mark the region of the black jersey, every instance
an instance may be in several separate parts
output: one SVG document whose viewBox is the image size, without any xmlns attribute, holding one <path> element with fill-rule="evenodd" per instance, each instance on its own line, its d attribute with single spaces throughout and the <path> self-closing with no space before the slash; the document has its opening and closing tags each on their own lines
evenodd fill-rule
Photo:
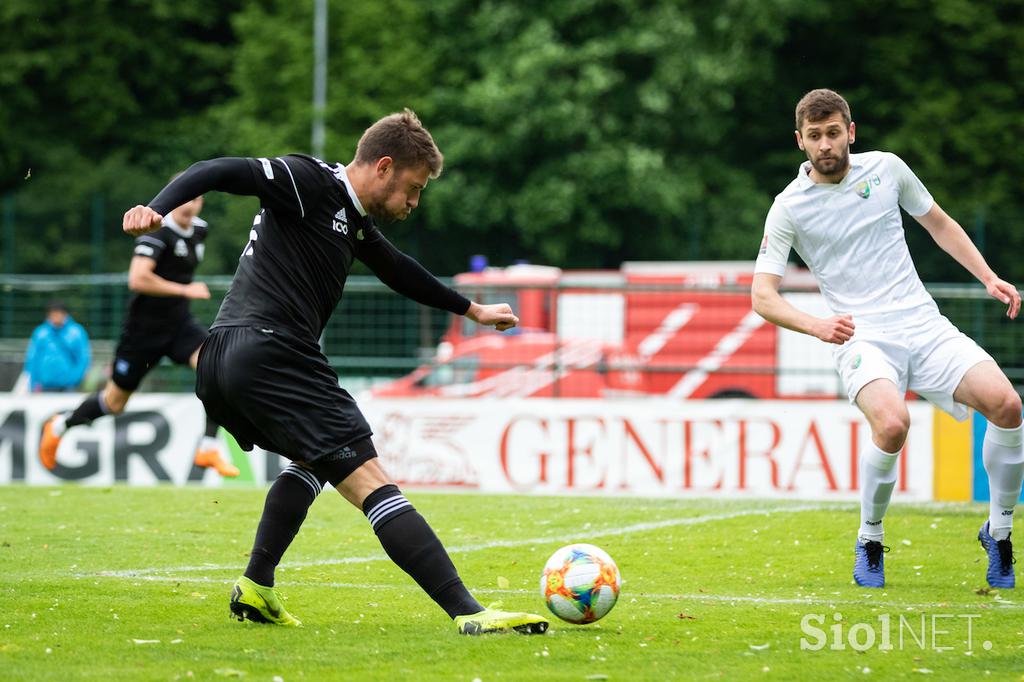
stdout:
<svg viewBox="0 0 1024 682">
<path fill-rule="evenodd" d="M 328 164 L 312 157 L 296 154 L 272 159 L 228 157 L 197 162 L 167 185 L 148 205 L 163 215 L 191 198 L 215 190 L 259 197 L 261 203 L 231 285 L 212 328 L 251 326 L 284 331 L 314 346 L 340 298 L 354 258 L 362 261 L 389 287 L 416 302 L 461 315 L 469 311 L 470 301 L 438 280 L 412 258 L 393 247 L 363 210 L 342 164 Z"/>
<path fill-rule="evenodd" d="M 247 159 L 256 180 L 261 209 L 255 218 L 231 285 L 212 327 L 252 324 L 287 330 L 307 340 L 317 340 L 339 300 L 359 245 L 382 238 L 370 217 L 364 216 L 348 191 L 344 165 L 332 165 L 302 154 L 274 158 Z"/>
<path fill-rule="evenodd" d="M 164 218 L 162 227 L 155 232 L 136 238 L 134 256 L 148 257 L 156 261 L 153 272 L 161 278 L 182 284 L 192 283 L 196 268 L 203 257 L 205 239 L 208 233 L 207 223 L 197 217 L 193 219 L 192 227 L 186 231 L 174 223 L 169 215 Z M 164 297 L 135 294 L 129 303 L 126 327 L 170 327 L 178 325 L 189 316 L 189 300 L 183 297 L 173 296 Z"/>
</svg>

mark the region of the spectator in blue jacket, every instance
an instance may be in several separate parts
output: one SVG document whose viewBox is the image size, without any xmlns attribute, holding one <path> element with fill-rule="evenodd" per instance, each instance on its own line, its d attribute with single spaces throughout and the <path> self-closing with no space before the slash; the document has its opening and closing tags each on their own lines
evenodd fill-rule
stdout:
<svg viewBox="0 0 1024 682">
<path fill-rule="evenodd" d="M 63 302 L 55 301 L 48 306 L 46 320 L 34 330 L 26 352 L 25 371 L 28 375 L 30 390 L 34 392 L 47 391 L 67 392 L 76 390 L 91 362 L 91 354 L 88 336 L 84 328 L 71 317 Z"/>
</svg>

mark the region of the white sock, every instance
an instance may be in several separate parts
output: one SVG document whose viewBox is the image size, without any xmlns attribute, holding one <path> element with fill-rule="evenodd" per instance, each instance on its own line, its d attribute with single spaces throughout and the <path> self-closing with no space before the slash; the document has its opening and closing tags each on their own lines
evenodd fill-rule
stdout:
<svg viewBox="0 0 1024 682">
<path fill-rule="evenodd" d="M 988 423 L 983 443 L 983 465 L 988 474 L 990 493 L 990 502 L 989 533 L 997 540 L 1007 539 L 1011 532 L 1014 509 L 1021 492 L 1022 480 L 1024 480 L 1024 450 L 1022 450 L 1022 426 L 1006 429 Z"/>
<path fill-rule="evenodd" d="M 53 420 L 51 428 L 53 434 L 59 438 L 65 434 L 67 430 L 66 422 L 68 417 L 68 413 L 58 413 Z"/>
<path fill-rule="evenodd" d="M 882 521 L 890 502 L 897 478 L 897 470 L 896 465 L 899 453 L 888 453 L 877 447 L 873 442 L 869 441 L 860 454 L 859 463 L 859 471 L 861 494 L 861 522 L 858 536 L 861 541 L 876 541 L 881 542 L 884 536 Z"/>
<path fill-rule="evenodd" d="M 199 449 L 204 450 L 219 450 L 219 442 L 217 438 L 204 435 L 200 440 Z"/>
</svg>

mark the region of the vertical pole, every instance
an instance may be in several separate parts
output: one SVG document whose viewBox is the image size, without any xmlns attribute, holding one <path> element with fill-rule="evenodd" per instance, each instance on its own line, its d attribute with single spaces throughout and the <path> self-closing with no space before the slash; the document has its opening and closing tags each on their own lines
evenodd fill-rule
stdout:
<svg viewBox="0 0 1024 682">
<path fill-rule="evenodd" d="M 15 234 L 15 197 L 13 193 L 9 193 L 4 196 L 3 203 L 3 240 L 4 248 L 3 271 L 6 274 L 14 274 L 16 265 L 15 258 L 16 251 Z"/>
<path fill-rule="evenodd" d="M 103 253 L 105 240 L 105 204 L 104 197 L 101 192 L 97 192 L 92 195 L 91 210 L 91 270 L 93 275 L 98 275 L 103 271 L 104 263 Z M 103 305 L 102 296 L 95 294 L 96 286 L 86 288 L 90 303 L 87 319 L 78 320 L 86 326 L 94 325 L 101 318 Z M 81 315 L 84 311 L 78 309 L 77 313 Z"/>
<path fill-rule="evenodd" d="M 432 332 L 431 325 L 433 313 L 433 309 L 426 306 L 417 306 L 419 318 L 419 347 L 420 351 L 430 348 L 435 345 Z"/>
<path fill-rule="evenodd" d="M 311 145 L 312 153 L 315 157 L 322 158 L 324 154 L 325 131 L 324 122 L 326 104 L 327 72 L 327 34 L 328 12 L 327 0 L 315 0 L 314 23 L 314 61 L 313 84 L 312 117 Z"/>
<path fill-rule="evenodd" d="M 549 292 L 552 315 L 551 318 L 554 322 L 552 330 L 555 336 L 555 345 L 552 357 L 552 370 L 554 374 L 552 386 L 552 393 L 553 397 L 557 398 L 561 397 L 561 376 L 560 376 L 562 365 L 562 339 L 560 331 L 559 307 L 558 307 L 562 284 L 561 281 L 556 281 L 551 287 Z"/>
<path fill-rule="evenodd" d="M 13 193 L 7 193 L 3 199 L 2 220 L 3 232 L 2 241 L 4 245 L 3 270 L 4 274 L 14 274 L 16 267 L 16 236 L 15 197 Z M 8 338 L 12 336 L 14 295 L 13 288 L 7 286 L 3 300 L 3 336 Z"/>
<path fill-rule="evenodd" d="M 703 232 L 704 224 L 704 218 L 703 211 L 698 208 L 691 211 L 691 216 L 689 233 L 688 256 L 688 260 L 701 260 L 701 236 Z"/>
<path fill-rule="evenodd" d="M 103 253 L 105 238 L 105 206 L 104 197 L 101 192 L 97 192 L 92 195 L 90 223 L 91 227 L 92 273 L 97 274 L 102 273 L 104 260 Z"/>
<path fill-rule="evenodd" d="M 327 0 L 315 0 L 314 15 L 314 59 L 312 113 L 311 134 L 311 154 L 318 158 L 323 158 L 325 137 L 324 122 L 326 95 L 327 54 Z M 325 344 L 325 334 L 322 332 L 318 341 L 322 352 L 326 355 Z"/>
</svg>

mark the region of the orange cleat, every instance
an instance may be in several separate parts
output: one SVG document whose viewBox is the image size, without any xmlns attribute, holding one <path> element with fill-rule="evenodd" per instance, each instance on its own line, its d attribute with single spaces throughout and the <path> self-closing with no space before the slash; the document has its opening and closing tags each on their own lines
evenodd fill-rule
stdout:
<svg viewBox="0 0 1024 682">
<path fill-rule="evenodd" d="M 56 457 L 61 438 L 54 433 L 53 424 L 60 415 L 53 415 L 44 425 L 41 436 L 38 454 L 40 460 L 44 467 L 49 470 L 53 470 L 57 465 Z"/>
<path fill-rule="evenodd" d="M 197 449 L 194 460 L 196 465 L 205 468 L 213 468 L 223 477 L 237 477 L 240 473 L 239 469 L 222 458 L 218 450 L 214 448 L 208 449 Z"/>
</svg>

